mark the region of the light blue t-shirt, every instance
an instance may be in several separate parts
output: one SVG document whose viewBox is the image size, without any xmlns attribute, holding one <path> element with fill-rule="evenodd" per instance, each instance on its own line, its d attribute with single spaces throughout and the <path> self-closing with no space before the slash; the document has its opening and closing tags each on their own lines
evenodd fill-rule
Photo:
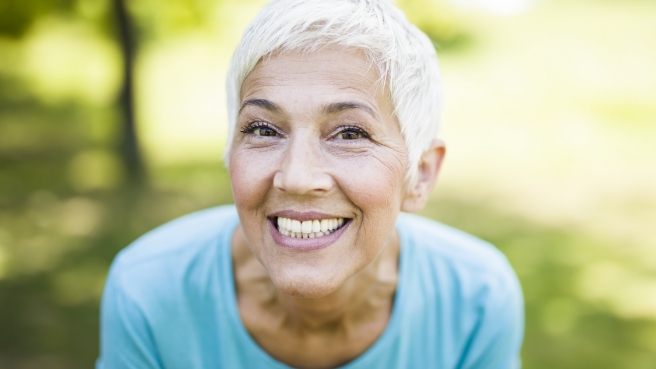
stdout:
<svg viewBox="0 0 656 369">
<path fill-rule="evenodd" d="M 262 349 L 248 333 L 239 317 L 231 259 L 231 238 L 239 222 L 234 206 L 223 206 L 187 215 L 146 234 L 120 253 L 112 265 L 105 288 L 101 310 L 101 353 L 96 365 L 97 369 L 138 369 L 289 368 Z M 380 337 L 361 355 L 341 368 L 351 369 L 392 368 L 414 369 L 519 369 L 519 353 L 523 332 L 523 302 L 517 278 L 503 255 L 490 245 L 460 231 L 414 215 L 402 214 L 397 222 L 401 245 L 398 285 L 389 322 Z"/>
</svg>

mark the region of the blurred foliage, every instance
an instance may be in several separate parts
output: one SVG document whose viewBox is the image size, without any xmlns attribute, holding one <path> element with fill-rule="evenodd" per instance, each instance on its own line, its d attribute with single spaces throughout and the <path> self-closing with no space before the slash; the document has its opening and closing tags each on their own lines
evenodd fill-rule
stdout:
<svg viewBox="0 0 656 369">
<path fill-rule="evenodd" d="M 465 20 L 465 15 L 449 2 L 445 0 L 402 0 L 397 2 L 404 10 L 409 20 L 427 34 L 433 43 L 439 53 L 449 50 L 458 49 L 466 47 L 472 40 L 473 35 Z"/>
<path fill-rule="evenodd" d="M 73 9 L 73 0 L 65 1 L 59 1 L 55 2 L 46 0 L 34 1 L 10 0 L 6 0 L 0 3 L 0 34 L 17 38 L 22 36 L 30 27 L 35 20 L 53 13 L 54 12 L 64 12 Z"/>
<path fill-rule="evenodd" d="M 525 291 L 527 320 L 523 359 L 525 368 L 653 369 L 656 352 L 656 234 L 652 231 L 656 202 L 656 172 L 654 168 L 656 129 L 656 3 L 648 0 L 614 1 L 591 0 L 538 2 L 524 12 L 503 16 L 454 5 L 468 1 L 399 0 L 409 17 L 431 36 L 441 56 L 445 89 L 444 135 L 450 149 L 437 190 L 424 214 L 471 232 L 498 245 L 515 266 Z M 237 38 L 262 1 L 129 1 L 141 43 L 136 65 L 139 130 L 147 155 L 152 180 L 144 187 L 129 186 L 117 149 L 120 135 L 115 101 L 122 72 L 110 0 L 0 1 L 0 368 L 89 368 L 97 356 L 98 303 L 108 266 L 116 252 L 147 230 L 189 211 L 232 201 L 229 180 L 220 160 L 224 138 L 223 74 Z"/>
</svg>

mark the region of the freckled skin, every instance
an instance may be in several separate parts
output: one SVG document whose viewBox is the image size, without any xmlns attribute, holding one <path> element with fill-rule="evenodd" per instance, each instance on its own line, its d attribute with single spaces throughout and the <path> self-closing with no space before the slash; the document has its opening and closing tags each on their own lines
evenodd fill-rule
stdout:
<svg viewBox="0 0 656 369">
<path fill-rule="evenodd" d="M 332 367 L 358 356 L 381 334 L 388 320 L 396 284 L 399 240 L 395 229 L 395 220 L 410 195 L 404 180 L 408 163 L 405 146 L 386 88 L 381 87 L 379 74 L 359 51 L 345 48 L 326 48 L 312 54 L 282 53 L 263 59 L 246 78 L 241 88 L 241 101 L 265 100 L 274 103 L 277 109 L 270 109 L 259 104 L 244 104 L 238 118 L 229 157 L 233 194 L 241 222 L 233 240 L 233 251 L 240 312 L 247 329 L 260 345 L 276 358 L 299 367 L 315 368 Z M 308 252 L 300 252 L 281 247 L 274 242 L 267 216 L 280 210 L 313 211 L 351 219 L 350 225 L 336 242 L 325 248 Z M 327 112 L 326 105 L 354 101 L 359 107 Z M 363 131 L 348 130 L 349 126 L 356 126 Z"/>
</svg>

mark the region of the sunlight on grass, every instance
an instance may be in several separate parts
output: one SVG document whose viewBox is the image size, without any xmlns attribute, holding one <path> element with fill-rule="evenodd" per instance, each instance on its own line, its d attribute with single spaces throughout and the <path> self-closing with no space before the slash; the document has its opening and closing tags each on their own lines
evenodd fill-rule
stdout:
<svg viewBox="0 0 656 369">
<path fill-rule="evenodd" d="M 94 301 L 100 298 L 105 280 L 104 275 L 105 266 L 98 263 L 87 263 L 82 265 L 78 265 L 55 274 L 52 282 L 54 294 L 57 301 L 65 305 L 74 305 L 86 302 Z"/>
<path fill-rule="evenodd" d="M 227 63 L 226 57 L 212 39 L 198 35 L 188 35 L 147 50 L 139 63 L 139 81 L 138 98 L 141 103 L 139 113 L 141 126 L 140 130 L 150 158 L 157 163 L 178 163 L 191 161 L 209 157 L 220 157 L 225 137 L 225 110 L 224 75 Z"/>
<path fill-rule="evenodd" d="M 103 222 L 106 221 L 103 216 L 103 208 L 101 204 L 88 198 L 80 197 L 75 197 L 69 199 L 61 205 L 56 222 L 56 228 L 65 235 L 70 236 L 87 236 L 98 230 Z"/>
<path fill-rule="evenodd" d="M 651 102 L 656 101 L 656 48 L 645 49 L 656 37 L 656 30 L 648 27 L 656 18 L 648 13 L 639 15 L 619 5 L 596 6 L 592 17 L 589 8 L 573 6 L 568 13 L 556 7 L 514 18 L 491 18 L 476 25 L 487 43 L 476 56 L 445 55 L 443 59 L 446 90 L 445 135 L 450 149 L 443 175 L 445 190 L 463 188 L 484 193 L 495 203 L 511 208 L 524 215 L 546 223 L 574 226 L 589 232 L 606 234 L 619 239 L 633 234 L 639 244 L 656 243 L 654 235 L 646 231 L 651 223 L 647 213 L 656 209 L 653 190 L 656 186 L 656 172 L 649 169 L 656 154 L 653 140 L 656 136 L 656 126 L 644 123 L 656 121 L 656 113 Z M 634 213 L 621 209 L 638 202 L 644 211 Z M 628 33 L 621 33 L 605 25 L 611 18 L 613 24 Z M 641 50 L 641 57 L 634 57 L 636 48 Z M 612 108 L 614 115 L 606 114 Z"/>
<path fill-rule="evenodd" d="M 9 238 L 8 233 L 5 229 L 0 229 L 0 281 L 6 276 L 7 272 L 7 267 L 9 263 L 9 249 L 8 244 Z"/>
<path fill-rule="evenodd" d="M 232 52 L 238 41 L 244 28 L 265 1 L 252 1 L 240 3 L 227 1 L 218 4 L 216 10 L 211 16 L 215 20 L 212 24 L 221 29 L 212 35 L 200 32 L 190 32 L 154 45 L 143 51 L 138 64 L 138 90 L 140 130 L 149 159 L 157 165 L 177 164 L 192 161 L 222 159 L 226 136 L 225 75 Z"/>
<path fill-rule="evenodd" d="M 627 319 L 649 319 L 656 320 L 656 279 L 646 274 L 630 269 L 619 263 L 610 261 L 602 261 L 584 265 L 580 273 L 578 286 L 579 295 L 596 303 L 605 305 L 616 314 Z"/>
<path fill-rule="evenodd" d="M 549 333 L 556 336 L 561 336 L 569 334 L 575 327 L 576 321 L 580 316 L 580 310 L 575 301 L 564 298 L 556 298 L 546 302 L 546 305 L 543 310 L 542 319 L 543 328 Z"/>
<path fill-rule="evenodd" d="M 123 180 L 123 167 L 115 153 L 107 150 L 93 149 L 79 151 L 72 159 L 68 167 L 68 177 L 72 187 L 79 191 L 102 190 L 112 189 L 117 187 Z"/>
<path fill-rule="evenodd" d="M 111 43 L 95 34 L 92 28 L 66 20 L 53 17 L 40 20 L 27 37 L 25 44 L 25 61 L 24 72 L 33 87 L 33 91 L 43 99 L 52 102 L 73 99 L 93 104 L 101 104 L 109 102 L 114 96 L 118 86 L 120 72 L 119 68 L 120 56 L 116 47 Z"/>
<path fill-rule="evenodd" d="M 498 15 L 510 15 L 521 14 L 531 7 L 536 0 L 451 0 L 451 2 L 460 6 L 471 9 L 480 9 Z"/>
<path fill-rule="evenodd" d="M 0 247 L 1 258 L 8 262 L 4 263 L 0 260 L 0 267 L 4 273 L 13 277 L 35 274 L 49 271 L 60 263 L 72 252 L 93 246 L 85 241 L 85 237 L 93 235 L 106 220 L 103 207 L 100 203 L 80 196 L 62 199 L 50 192 L 41 190 L 33 193 L 27 203 L 25 208 L 13 214 L 12 218 L 4 218 L 2 222 L 10 228 L 12 233 L 0 233 L 0 246 L 11 244 L 10 248 Z"/>
</svg>

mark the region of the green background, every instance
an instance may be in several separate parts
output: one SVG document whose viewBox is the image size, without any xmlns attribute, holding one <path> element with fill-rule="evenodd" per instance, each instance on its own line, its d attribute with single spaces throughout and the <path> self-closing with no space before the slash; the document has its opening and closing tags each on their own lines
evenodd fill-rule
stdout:
<svg viewBox="0 0 656 369">
<path fill-rule="evenodd" d="M 424 214 L 475 234 L 496 244 L 509 258 L 520 277 L 526 300 L 526 336 L 522 354 L 525 368 L 656 369 L 656 79 L 656 2 L 649 0 L 454 1 L 399 0 L 409 17 L 434 39 L 441 59 L 445 97 L 442 135 L 449 149 L 438 185 Z M 99 0 L 37 1 L 6 0 L 0 6 L 0 368 L 91 368 L 98 352 L 98 306 L 106 273 L 114 255 L 139 235 L 161 223 L 191 211 L 232 201 L 229 181 L 221 160 L 225 139 L 224 74 L 232 48 L 263 1 L 172 1 L 128 0 L 138 44 L 135 71 L 137 129 L 145 162 L 144 181 L 133 181 L 121 160 L 121 127 L 117 99 L 123 73 L 112 2 Z M 488 3 L 488 9 L 473 4 Z"/>
</svg>

